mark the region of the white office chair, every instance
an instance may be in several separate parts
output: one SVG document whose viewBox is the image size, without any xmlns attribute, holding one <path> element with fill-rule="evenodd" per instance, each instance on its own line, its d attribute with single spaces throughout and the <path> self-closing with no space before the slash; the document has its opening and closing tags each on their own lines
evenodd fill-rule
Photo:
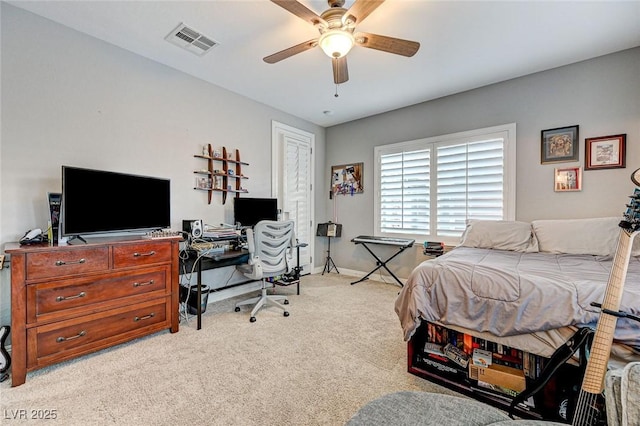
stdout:
<svg viewBox="0 0 640 426">
<path fill-rule="evenodd" d="M 285 317 L 290 315 L 283 305 L 277 302 L 282 299 L 285 305 L 289 303 L 285 295 L 267 295 L 267 278 L 279 276 L 289 272 L 293 269 L 292 250 L 295 244 L 294 227 L 294 221 L 270 221 L 264 220 L 256 224 L 253 230 L 247 229 L 247 241 L 250 258 L 248 264 L 236 266 L 249 279 L 262 280 L 261 296 L 255 297 L 235 304 L 235 311 L 240 312 L 240 306 L 255 304 L 251 313 L 250 321 L 255 323 L 257 311 L 269 304 L 274 305 L 282 309 Z"/>
</svg>

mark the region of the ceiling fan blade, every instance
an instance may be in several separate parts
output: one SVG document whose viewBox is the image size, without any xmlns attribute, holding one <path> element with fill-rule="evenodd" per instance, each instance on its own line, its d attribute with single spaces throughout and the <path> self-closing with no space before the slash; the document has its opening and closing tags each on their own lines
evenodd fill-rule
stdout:
<svg viewBox="0 0 640 426">
<path fill-rule="evenodd" d="M 262 59 L 267 63 L 273 64 L 282 60 L 290 57 L 296 54 L 301 53 L 314 47 L 317 46 L 318 40 L 317 38 L 299 44 L 288 48 L 268 56 Z"/>
<path fill-rule="evenodd" d="M 413 41 L 405 40 L 381 35 L 366 33 L 359 33 L 354 36 L 357 44 L 364 47 L 383 51 L 409 57 L 413 56 L 418 50 L 420 46 L 420 43 Z"/>
<path fill-rule="evenodd" d="M 327 22 L 325 20 L 302 4 L 295 0 L 270 0 L 274 3 L 300 18 L 314 25 L 321 24 L 328 26 Z"/>
<path fill-rule="evenodd" d="M 355 23 L 360 23 L 370 14 L 384 2 L 384 0 L 356 0 L 349 10 L 345 13 L 344 17 L 348 20 L 351 20 Z"/>
<path fill-rule="evenodd" d="M 332 58 L 332 62 L 334 79 L 334 84 L 341 84 L 349 80 L 348 72 L 346 56 L 344 56 L 340 58 Z"/>
</svg>

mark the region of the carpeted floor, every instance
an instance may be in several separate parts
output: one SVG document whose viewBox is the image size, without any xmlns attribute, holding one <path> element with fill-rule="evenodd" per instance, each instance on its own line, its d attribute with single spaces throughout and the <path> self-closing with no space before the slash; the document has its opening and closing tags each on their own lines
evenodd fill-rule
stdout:
<svg viewBox="0 0 640 426">
<path fill-rule="evenodd" d="M 56 423 L 68 425 L 112 424 L 141 425 L 342 425 L 364 404 L 382 395 L 402 390 L 420 390 L 447 393 L 452 392 L 407 373 L 406 347 L 394 306 L 399 286 L 370 280 L 351 286 L 349 276 L 328 274 L 302 277 L 301 295 L 295 295 L 295 287 L 276 288 L 277 292 L 291 295 L 288 318 L 275 308 L 259 311 L 256 323 L 249 323 L 249 309 L 234 313 L 233 303 L 246 297 L 210 304 L 203 318 L 203 329 L 196 330 L 195 318 L 180 323 L 180 333 L 161 332 L 105 351 L 29 373 L 25 385 L 10 388 L 10 380 L 0 384 L 0 424 L 33 423 L 32 415 L 55 412 Z M 28 418 L 22 421 L 14 420 L 24 413 Z"/>
</svg>

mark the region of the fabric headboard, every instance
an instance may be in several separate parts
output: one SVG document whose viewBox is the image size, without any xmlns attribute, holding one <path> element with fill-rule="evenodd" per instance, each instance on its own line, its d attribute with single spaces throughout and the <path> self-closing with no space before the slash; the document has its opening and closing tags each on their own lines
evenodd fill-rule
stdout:
<svg viewBox="0 0 640 426">
<path fill-rule="evenodd" d="M 617 248 L 618 239 L 620 232 L 619 223 L 622 217 L 604 217 L 600 218 L 572 219 L 548 220 L 535 220 L 531 223 L 516 221 L 499 221 L 477 220 L 470 219 L 462 236 L 459 246 L 481 248 L 489 248 L 522 252 L 543 252 L 559 254 L 584 254 L 606 256 L 613 256 Z M 640 256 L 640 236 L 634 242 L 631 256 Z"/>
</svg>

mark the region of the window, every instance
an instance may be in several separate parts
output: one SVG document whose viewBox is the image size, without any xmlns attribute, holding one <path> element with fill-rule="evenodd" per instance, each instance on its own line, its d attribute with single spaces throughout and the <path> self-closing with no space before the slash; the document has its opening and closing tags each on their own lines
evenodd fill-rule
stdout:
<svg viewBox="0 0 640 426">
<path fill-rule="evenodd" d="M 465 228 L 467 219 L 515 220 L 515 124 L 510 124 L 466 132 L 376 147 L 374 151 L 377 166 L 375 172 L 375 186 L 378 192 L 375 201 L 375 234 L 381 236 L 392 236 L 444 242 L 452 244 L 457 243 Z"/>
</svg>

